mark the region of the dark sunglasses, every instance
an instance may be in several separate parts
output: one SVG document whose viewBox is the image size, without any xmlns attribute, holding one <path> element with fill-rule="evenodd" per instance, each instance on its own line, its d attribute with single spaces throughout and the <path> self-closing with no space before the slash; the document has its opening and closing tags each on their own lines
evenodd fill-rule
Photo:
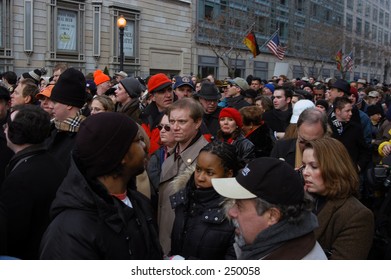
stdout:
<svg viewBox="0 0 391 280">
<path fill-rule="evenodd" d="M 159 130 L 160 132 L 164 127 L 165 131 L 170 131 L 171 127 L 168 125 L 163 125 L 159 124 L 157 127 Z"/>
</svg>

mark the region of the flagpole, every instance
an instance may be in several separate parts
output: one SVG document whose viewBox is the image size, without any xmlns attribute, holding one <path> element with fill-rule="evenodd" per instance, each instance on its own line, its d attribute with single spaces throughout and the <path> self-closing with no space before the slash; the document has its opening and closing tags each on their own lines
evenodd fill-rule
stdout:
<svg viewBox="0 0 391 280">
<path fill-rule="evenodd" d="M 246 30 L 245 35 L 245 36 L 252 30 L 255 25 L 255 22 L 253 22 L 253 24 Z"/>
<path fill-rule="evenodd" d="M 272 38 L 276 35 L 274 34 L 278 34 L 279 30 L 278 28 L 266 41 L 260 48 L 261 49 L 265 47 L 270 40 Z"/>
</svg>

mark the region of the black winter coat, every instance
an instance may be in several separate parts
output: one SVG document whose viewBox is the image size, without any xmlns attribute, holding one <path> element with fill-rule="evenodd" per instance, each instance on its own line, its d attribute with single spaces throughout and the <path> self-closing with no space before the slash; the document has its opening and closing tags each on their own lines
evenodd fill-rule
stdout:
<svg viewBox="0 0 391 280">
<path fill-rule="evenodd" d="M 289 125 L 292 114 L 292 109 L 290 106 L 287 111 L 283 111 L 274 109 L 267 111 L 263 113 L 262 118 L 264 121 L 269 127 L 273 132 L 285 132 L 285 131 L 288 126 Z"/>
<path fill-rule="evenodd" d="M 296 145 L 297 139 L 281 139 L 277 141 L 276 142 L 271 152 L 270 157 L 276 158 L 278 159 L 282 158 L 286 162 L 292 166 L 294 169 L 295 167 L 296 149 Z"/>
<path fill-rule="evenodd" d="M 252 132 L 251 134 L 247 135 L 247 139 L 251 141 L 254 144 L 255 148 L 255 156 L 256 158 L 263 157 L 269 157 L 274 144 L 272 137 L 272 131 L 271 131 L 266 123 L 265 123 L 259 127 Z"/>
<path fill-rule="evenodd" d="M 77 133 L 76 132 L 60 131 L 54 127 L 51 132 L 50 136 L 46 140 L 45 142 L 49 152 L 51 154 L 58 160 L 62 163 L 65 169 L 68 170 L 70 165 L 71 157 L 71 151 L 73 150 Z"/>
<path fill-rule="evenodd" d="M 128 189 L 127 193 L 133 207 L 128 207 L 121 201 L 109 194 L 106 188 L 97 181 L 89 182 L 80 172 L 73 159 L 68 174 L 61 185 L 52 206 L 51 213 L 53 220 L 46 231 L 41 243 L 41 259 L 133 259 L 137 260 L 144 259 L 162 259 L 162 253 L 157 234 L 157 228 L 152 209 L 147 198 L 139 192 Z"/>
<path fill-rule="evenodd" d="M 32 146 L 14 155 L 7 169 L 7 175 L 3 183 L 0 194 L 0 201 L 6 207 L 7 215 L 7 255 L 23 259 L 39 259 L 39 247 L 42 236 L 49 224 L 49 212 L 51 204 L 55 197 L 57 190 L 65 176 L 66 172 L 62 165 L 48 153 L 45 149 L 40 146 Z"/>
<path fill-rule="evenodd" d="M 337 129 L 333 126 L 331 126 L 333 132 L 332 137 L 340 141 L 346 148 L 354 164 L 359 166 L 361 171 L 364 171 L 369 163 L 371 162 L 371 153 L 370 149 L 366 143 L 364 138 L 362 129 L 361 125 L 353 121 L 349 121 L 348 123 L 343 123 L 343 130 L 342 134 L 338 133 Z"/>
<path fill-rule="evenodd" d="M 187 259 L 202 259 L 206 260 L 229 259 L 237 259 L 233 248 L 234 238 L 234 228 L 227 219 L 222 208 L 221 204 L 224 199 L 213 188 L 201 189 L 196 189 L 194 182 L 194 175 L 192 174 L 185 188 L 170 197 L 172 206 L 175 210 L 175 219 L 171 236 L 171 255 L 180 255 Z"/>
<path fill-rule="evenodd" d="M 4 132 L 2 128 L 5 123 L 6 123 L 6 119 L 0 121 L 0 187 L 3 182 L 5 174 L 5 169 L 14 153 L 12 150 L 7 147 L 7 143 L 6 138 Z"/>
</svg>

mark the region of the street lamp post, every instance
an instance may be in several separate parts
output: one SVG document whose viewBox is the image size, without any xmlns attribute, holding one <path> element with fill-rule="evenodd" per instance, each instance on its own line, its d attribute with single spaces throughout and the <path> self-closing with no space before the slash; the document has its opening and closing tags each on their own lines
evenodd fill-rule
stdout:
<svg viewBox="0 0 391 280">
<path fill-rule="evenodd" d="M 122 14 L 117 20 L 117 25 L 120 31 L 120 71 L 123 71 L 124 57 L 124 52 L 123 48 L 124 40 L 124 29 L 126 25 L 126 19 L 125 19 Z"/>
</svg>

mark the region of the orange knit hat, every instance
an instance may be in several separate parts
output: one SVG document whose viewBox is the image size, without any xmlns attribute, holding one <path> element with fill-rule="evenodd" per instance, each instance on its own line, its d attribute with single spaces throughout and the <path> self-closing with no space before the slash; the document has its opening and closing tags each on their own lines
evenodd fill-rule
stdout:
<svg viewBox="0 0 391 280">
<path fill-rule="evenodd" d="M 96 85 L 98 85 L 107 81 L 110 81 L 110 77 L 102 72 L 99 68 L 98 70 L 95 71 L 93 75 L 94 77 L 94 81 Z"/>
</svg>

